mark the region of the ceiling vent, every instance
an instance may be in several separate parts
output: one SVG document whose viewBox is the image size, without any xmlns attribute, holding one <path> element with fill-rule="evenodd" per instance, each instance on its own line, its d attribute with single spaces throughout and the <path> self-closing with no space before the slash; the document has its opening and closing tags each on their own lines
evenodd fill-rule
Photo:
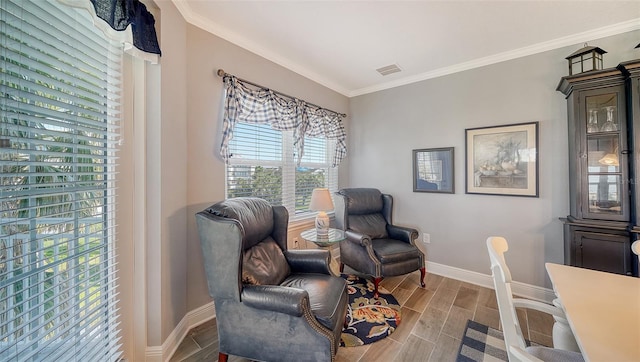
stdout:
<svg viewBox="0 0 640 362">
<path fill-rule="evenodd" d="M 396 73 L 401 71 L 401 69 L 397 64 L 394 64 L 386 66 L 376 69 L 377 73 L 378 72 L 383 76 L 385 76 L 391 74 Z"/>
</svg>

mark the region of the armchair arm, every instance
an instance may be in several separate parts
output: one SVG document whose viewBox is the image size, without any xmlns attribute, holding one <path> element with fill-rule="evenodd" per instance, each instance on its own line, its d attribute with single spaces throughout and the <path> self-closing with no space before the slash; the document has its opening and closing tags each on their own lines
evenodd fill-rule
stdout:
<svg viewBox="0 0 640 362">
<path fill-rule="evenodd" d="M 532 300 L 518 298 L 514 298 L 513 301 L 514 307 L 526 308 L 531 309 L 537 310 L 544 313 L 550 314 L 554 316 L 567 319 L 564 312 L 560 309 L 552 305 Z"/>
<path fill-rule="evenodd" d="M 388 224 L 387 227 L 387 232 L 390 238 L 407 242 L 413 244 L 413 242 L 418 236 L 418 231 L 412 228 L 399 226 Z"/>
<path fill-rule="evenodd" d="M 362 234 L 352 230 L 346 230 L 345 232 L 346 240 L 352 242 L 353 242 L 362 246 L 366 246 L 371 245 L 371 239 L 368 235 Z"/>
<path fill-rule="evenodd" d="M 330 252 L 327 250 L 307 249 L 305 250 L 286 250 L 284 254 L 290 267 L 292 272 L 311 273 L 315 273 L 331 275 L 330 266 Z"/>
<path fill-rule="evenodd" d="M 280 286 L 268 285 L 262 285 L 258 286 L 244 286 L 241 296 L 242 303 L 249 307 L 262 310 L 267 310 L 280 313 L 284 313 L 293 316 L 299 317 L 303 315 L 303 303 L 309 303 L 308 291 L 300 289 Z"/>
</svg>

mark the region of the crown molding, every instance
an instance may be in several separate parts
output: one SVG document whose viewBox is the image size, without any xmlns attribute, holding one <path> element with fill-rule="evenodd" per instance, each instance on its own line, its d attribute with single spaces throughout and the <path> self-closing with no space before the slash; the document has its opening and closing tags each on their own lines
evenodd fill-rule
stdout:
<svg viewBox="0 0 640 362">
<path fill-rule="evenodd" d="M 187 22 L 262 57 L 288 69 L 349 98 L 397 87 L 498 63 L 593 40 L 640 29 L 640 17 L 631 20 L 575 34 L 536 44 L 457 64 L 450 66 L 376 85 L 353 90 L 349 90 L 299 64 L 291 61 L 248 39 L 243 37 L 224 27 L 194 12 L 187 2 L 179 0 L 171 0 Z"/>
<path fill-rule="evenodd" d="M 363 88 L 349 92 L 348 96 L 352 97 L 366 94 L 397 87 L 456 73 L 502 62 L 519 58 L 544 52 L 589 41 L 640 29 L 640 17 L 632 20 L 564 37 L 501 53 L 446 67 L 385 83 L 374 86 Z"/>
</svg>

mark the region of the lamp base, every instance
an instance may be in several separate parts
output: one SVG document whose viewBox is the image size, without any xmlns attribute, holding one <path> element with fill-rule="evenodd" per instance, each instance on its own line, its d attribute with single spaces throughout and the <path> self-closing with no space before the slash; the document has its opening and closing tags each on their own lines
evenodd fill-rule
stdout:
<svg viewBox="0 0 640 362">
<path fill-rule="evenodd" d="M 324 211 L 320 211 L 317 216 L 315 222 L 317 236 L 328 236 L 328 234 L 330 222 L 328 215 Z"/>
</svg>

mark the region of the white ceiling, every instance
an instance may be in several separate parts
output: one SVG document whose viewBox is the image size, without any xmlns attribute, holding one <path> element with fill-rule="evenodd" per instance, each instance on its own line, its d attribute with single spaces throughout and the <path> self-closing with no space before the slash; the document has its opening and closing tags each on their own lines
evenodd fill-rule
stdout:
<svg viewBox="0 0 640 362">
<path fill-rule="evenodd" d="M 246 1 L 172 0 L 188 22 L 349 97 L 372 92 L 565 46 L 574 46 L 577 51 L 585 41 L 591 41 L 590 45 L 598 45 L 592 40 L 640 28 L 640 1 L 398 1 Z M 375 69 L 396 63 L 403 71 L 382 77 Z"/>
</svg>

